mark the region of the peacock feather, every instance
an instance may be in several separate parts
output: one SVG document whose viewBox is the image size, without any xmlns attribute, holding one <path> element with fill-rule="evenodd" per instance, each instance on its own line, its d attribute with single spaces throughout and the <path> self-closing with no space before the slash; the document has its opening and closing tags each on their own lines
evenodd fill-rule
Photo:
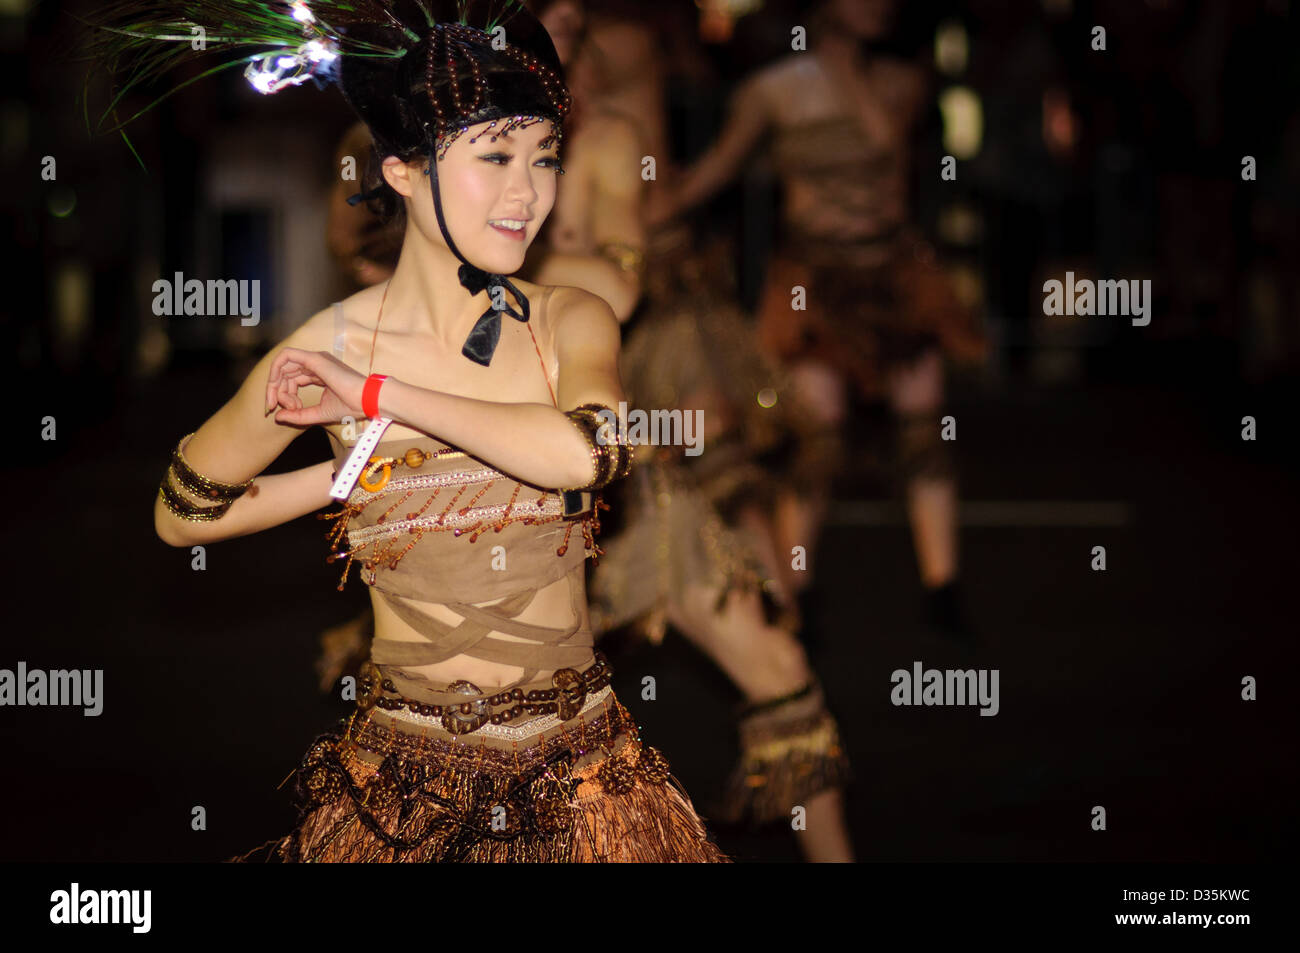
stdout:
<svg viewBox="0 0 1300 953">
<path fill-rule="evenodd" d="M 522 0 L 362 0 L 353 3 L 330 0 L 259 2 L 248 0 L 182 0 L 178 2 L 130 0 L 108 3 L 90 19 L 82 19 L 89 31 L 83 48 L 93 67 L 86 80 L 86 104 L 94 71 L 103 70 L 110 76 L 109 102 L 92 125 L 88 104 L 85 113 L 88 131 L 125 133 L 124 127 L 179 90 L 223 70 L 242 66 L 252 86 L 267 94 L 311 80 L 319 86 L 334 79 L 340 57 L 400 57 L 420 42 L 437 22 L 456 22 L 490 33 L 523 6 Z M 127 97 L 155 87 L 180 65 L 197 61 L 208 65 L 200 73 L 166 89 L 124 119 L 117 114 Z"/>
</svg>

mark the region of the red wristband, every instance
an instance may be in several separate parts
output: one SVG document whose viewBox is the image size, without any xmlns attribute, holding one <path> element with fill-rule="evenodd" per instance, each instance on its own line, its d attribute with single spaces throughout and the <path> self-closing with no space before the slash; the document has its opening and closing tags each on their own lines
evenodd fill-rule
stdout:
<svg viewBox="0 0 1300 953">
<path fill-rule="evenodd" d="M 380 413 L 378 405 L 378 395 L 383 382 L 387 379 L 387 375 L 372 374 L 366 379 L 362 395 L 362 406 L 363 412 L 368 419 L 375 419 L 379 417 Z"/>
</svg>

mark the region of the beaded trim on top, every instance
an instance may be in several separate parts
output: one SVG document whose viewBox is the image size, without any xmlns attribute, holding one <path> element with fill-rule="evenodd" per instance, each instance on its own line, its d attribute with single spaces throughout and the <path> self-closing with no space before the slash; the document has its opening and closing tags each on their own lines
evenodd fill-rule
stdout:
<svg viewBox="0 0 1300 953">
<path fill-rule="evenodd" d="M 374 585 L 380 564 L 392 570 L 427 532 L 452 532 L 455 537 L 468 533 L 471 543 L 490 530 L 497 533 L 512 523 L 540 525 L 565 519 L 561 496 L 543 489 L 536 498 L 519 499 L 525 485 L 486 465 L 390 479 L 391 467 L 404 464 L 417 469 L 438 456 L 463 456 L 459 451 L 440 451 L 431 455 L 413 447 L 401 457 L 372 456 L 363 478 L 338 510 L 317 514 L 317 518 L 334 521 L 326 537 L 333 550 L 326 560 L 347 559 L 337 589 L 343 590 L 354 558 L 362 561 L 367 584 Z M 599 511 L 610 509 L 597 495 L 590 510 L 570 520 L 556 557 L 566 555 L 574 526 L 581 524 L 587 556 L 596 560 L 604 552 L 594 540 L 600 529 Z M 401 493 L 371 526 L 349 531 L 350 521 L 379 499 Z M 474 505 L 497 481 L 514 482 L 514 488 L 508 503 L 479 506 Z M 433 489 L 421 507 L 390 523 L 389 516 L 417 490 Z M 424 515 L 443 491 L 455 487 L 455 492 L 436 515 Z M 477 492 L 457 509 L 457 505 L 471 485 L 480 487 Z M 395 552 L 399 536 L 414 536 L 401 550 Z M 368 475 L 382 471 L 377 484 L 365 482 Z"/>
</svg>

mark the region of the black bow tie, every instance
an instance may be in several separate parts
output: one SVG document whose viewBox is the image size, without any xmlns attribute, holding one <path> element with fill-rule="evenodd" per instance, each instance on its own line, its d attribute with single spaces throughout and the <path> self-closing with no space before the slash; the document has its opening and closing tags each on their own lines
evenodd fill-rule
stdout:
<svg viewBox="0 0 1300 953">
<path fill-rule="evenodd" d="M 466 262 L 460 266 L 458 274 L 460 282 L 473 296 L 487 288 L 492 300 L 487 311 L 476 321 L 462 349 L 462 355 L 483 366 L 489 366 L 500 338 L 503 312 L 521 322 L 527 322 L 530 315 L 529 301 L 505 276 L 486 272 Z M 505 291 L 509 291 L 522 306 L 522 313 L 514 309 L 505 299 Z M 497 309 L 497 302 L 501 302 L 501 310 Z"/>
</svg>

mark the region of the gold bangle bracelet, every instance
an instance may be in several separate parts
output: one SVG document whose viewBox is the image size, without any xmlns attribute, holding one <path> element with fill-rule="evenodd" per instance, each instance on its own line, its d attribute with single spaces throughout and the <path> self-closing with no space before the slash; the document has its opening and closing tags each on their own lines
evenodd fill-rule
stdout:
<svg viewBox="0 0 1300 953">
<path fill-rule="evenodd" d="M 197 496 L 221 502 L 232 502 L 244 493 L 253 484 L 253 478 L 238 484 L 225 483 L 209 479 L 196 472 L 185 459 L 182 448 L 195 433 L 191 433 L 181 439 L 174 450 L 171 461 L 178 484 Z"/>
<path fill-rule="evenodd" d="M 230 507 L 232 501 L 223 502 L 211 507 L 201 507 L 194 505 L 174 491 L 165 479 L 159 488 L 159 494 L 169 511 L 181 519 L 199 522 L 213 521 L 224 516 Z"/>
<path fill-rule="evenodd" d="M 593 469 L 593 474 L 591 482 L 583 486 L 578 487 L 562 488 L 568 490 L 587 490 L 599 483 L 604 466 L 604 462 L 595 438 L 596 425 L 594 420 L 584 414 L 572 412 L 566 412 L 566 416 L 573 424 L 588 445 L 591 457 Z"/>
<path fill-rule="evenodd" d="M 615 470 L 613 478 L 618 479 L 628 476 L 632 468 L 634 456 L 634 449 L 629 443 L 622 443 L 619 447 L 620 455 Z"/>
<path fill-rule="evenodd" d="M 632 465 L 632 449 L 618 427 L 616 416 L 611 423 L 612 409 L 596 403 L 588 403 L 566 412 L 590 447 L 593 460 L 593 480 L 584 486 L 569 489 L 584 492 L 600 490 L 614 480 L 627 475 Z"/>
<path fill-rule="evenodd" d="M 645 263 L 643 250 L 625 242 L 604 242 L 597 247 L 597 253 L 617 266 L 620 270 L 639 274 L 643 272 Z"/>
<path fill-rule="evenodd" d="M 581 412 L 598 421 L 600 427 L 610 427 L 613 431 L 613 440 L 599 439 L 600 433 L 598 428 L 597 445 L 611 458 L 610 473 L 604 483 L 627 476 L 631 469 L 633 457 L 633 447 L 629 444 L 626 434 L 621 431 L 617 417 L 610 408 L 598 404 L 588 403 L 576 408 L 574 412 Z M 614 418 L 612 423 L 610 417 Z"/>
</svg>

